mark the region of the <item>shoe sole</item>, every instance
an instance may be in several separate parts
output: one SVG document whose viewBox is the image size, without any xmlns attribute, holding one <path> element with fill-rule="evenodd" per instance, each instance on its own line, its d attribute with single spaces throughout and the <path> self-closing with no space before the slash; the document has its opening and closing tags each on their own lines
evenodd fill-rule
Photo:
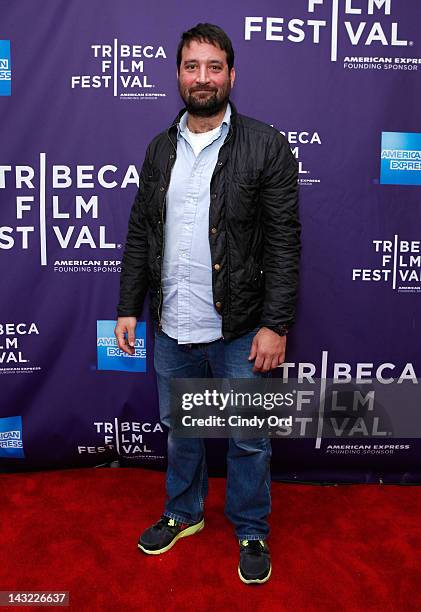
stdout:
<svg viewBox="0 0 421 612">
<path fill-rule="evenodd" d="M 271 575 L 272 567 L 270 564 L 270 568 L 268 574 L 265 578 L 261 579 L 246 579 L 242 576 L 240 568 L 240 566 L 238 566 L 238 573 L 240 578 L 243 583 L 248 584 L 262 584 L 268 581 Z"/>
<path fill-rule="evenodd" d="M 179 539 L 198 533 L 204 528 L 204 518 L 199 523 L 192 525 L 188 527 L 182 531 L 166 546 L 160 549 L 156 550 L 150 550 L 145 548 L 138 542 L 138 546 L 144 553 L 152 555 L 156 555 L 164 553 L 171 549 Z"/>
</svg>

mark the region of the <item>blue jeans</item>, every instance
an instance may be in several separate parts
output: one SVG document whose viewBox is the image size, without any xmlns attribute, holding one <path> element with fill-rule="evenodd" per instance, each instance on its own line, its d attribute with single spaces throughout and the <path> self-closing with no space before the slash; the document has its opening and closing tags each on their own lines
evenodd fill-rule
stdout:
<svg viewBox="0 0 421 612">
<path fill-rule="evenodd" d="M 155 331 L 155 343 L 154 364 L 157 376 L 161 422 L 169 428 L 168 439 L 168 466 L 166 478 L 166 490 L 167 496 L 164 515 L 184 523 L 196 523 L 202 519 L 204 508 L 204 503 L 208 490 L 208 481 L 204 440 L 197 438 L 179 438 L 172 435 L 170 419 L 170 382 L 172 378 L 248 378 L 262 376 L 252 371 L 253 363 L 247 360 L 256 330 L 230 342 L 221 339 L 210 343 L 187 345 L 180 345 L 162 331 Z M 271 510 L 270 477 L 271 444 L 269 438 L 243 439 L 230 438 L 227 459 L 227 479 L 225 513 L 234 526 L 237 539 L 266 539 L 269 533 L 268 516 Z"/>
</svg>

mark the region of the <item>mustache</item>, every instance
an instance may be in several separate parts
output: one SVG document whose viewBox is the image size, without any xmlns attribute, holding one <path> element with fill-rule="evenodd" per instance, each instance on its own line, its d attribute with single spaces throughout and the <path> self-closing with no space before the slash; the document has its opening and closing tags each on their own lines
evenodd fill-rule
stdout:
<svg viewBox="0 0 421 612">
<path fill-rule="evenodd" d="M 216 90 L 212 88 L 209 88 L 201 87 L 199 88 L 195 88 L 190 90 L 190 93 L 201 92 L 205 91 L 206 92 L 215 92 Z"/>
</svg>

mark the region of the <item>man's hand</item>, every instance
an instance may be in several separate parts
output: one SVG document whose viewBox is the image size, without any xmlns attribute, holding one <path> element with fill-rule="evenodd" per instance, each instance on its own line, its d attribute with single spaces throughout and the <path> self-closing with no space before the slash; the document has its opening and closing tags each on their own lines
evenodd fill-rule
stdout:
<svg viewBox="0 0 421 612">
<path fill-rule="evenodd" d="M 280 336 L 275 332 L 263 326 L 254 336 L 248 360 L 255 360 L 253 372 L 266 372 L 277 367 L 283 363 L 285 358 L 286 340 L 286 336 Z"/>
<path fill-rule="evenodd" d="M 135 330 L 137 321 L 136 317 L 118 317 L 117 324 L 114 331 L 118 344 L 119 348 L 129 355 L 133 355 L 135 351 Z M 127 331 L 127 340 L 125 335 Z"/>
</svg>

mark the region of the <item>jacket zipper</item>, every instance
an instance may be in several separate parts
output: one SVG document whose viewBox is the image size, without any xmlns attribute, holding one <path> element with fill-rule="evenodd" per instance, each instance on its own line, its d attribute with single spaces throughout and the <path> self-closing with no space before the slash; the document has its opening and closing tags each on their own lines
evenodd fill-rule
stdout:
<svg viewBox="0 0 421 612">
<path fill-rule="evenodd" d="M 162 304 L 163 300 L 162 281 L 162 270 L 164 253 L 165 241 L 164 218 L 164 214 L 166 206 L 166 196 L 168 189 L 170 181 L 171 176 L 171 172 L 175 162 L 177 151 L 167 131 L 167 136 L 170 141 L 173 148 L 175 152 L 174 159 L 171 166 L 170 171 L 170 176 L 165 188 L 164 199 L 163 204 L 161 210 L 161 219 L 162 239 L 162 243 L 160 263 L 160 288 L 159 293 L 158 316 L 158 330 L 161 330 L 162 326 L 161 321 Z"/>
</svg>

